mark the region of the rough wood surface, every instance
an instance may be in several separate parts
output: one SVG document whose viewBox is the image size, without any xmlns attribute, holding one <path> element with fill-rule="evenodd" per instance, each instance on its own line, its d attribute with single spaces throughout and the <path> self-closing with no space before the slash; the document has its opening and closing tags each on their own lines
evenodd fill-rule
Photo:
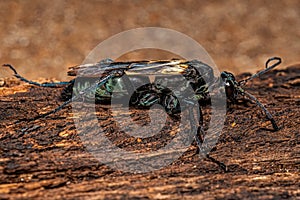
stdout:
<svg viewBox="0 0 300 200">
<path fill-rule="evenodd" d="M 215 150 L 210 155 L 225 163 L 229 166 L 229 172 L 225 173 L 216 165 L 195 155 L 196 147 L 192 145 L 181 157 L 170 165 L 159 170 L 142 174 L 133 174 L 110 168 L 97 160 L 88 152 L 77 134 L 70 109 L 65 109 L 49 117 L 30 122 L 26 119 L 50 110 L 62 103 L 59 98 L 61 89 L 41 88 L 21 83 L 12 79 L 8 80 L 0 89 L 0 199 L 127 199 L 215 199 L 258 199 L 282 199 L 286 198 L 295 199 L 300 198 L 300 80 L 300 65 L 290 67 L 285 70 L 275 70 L 269 73 L 247 85 L 246 89 L 260 99 L 274 115 L 281 128 L 278 132 L 270 131 L 271 126 L 260 111 L 254 104 L 238 105 L 231 107 L 227 114 L 225 125 Z M 97 106 L 100 126 L 113 128 L 110 137 L 116 145 L 132 150 L 154 148 L 146 142 L 154 145 L 161 139 L 173 139 L 170 131 L 154 137 L 155 139 L 144 142 L 132 137 L 127 138 L 115 133 L 115 125 L 111 121 L 107 107 Z M 20 123 L 15 124 L 16 120 L 24 120 Z"/>
</svg>

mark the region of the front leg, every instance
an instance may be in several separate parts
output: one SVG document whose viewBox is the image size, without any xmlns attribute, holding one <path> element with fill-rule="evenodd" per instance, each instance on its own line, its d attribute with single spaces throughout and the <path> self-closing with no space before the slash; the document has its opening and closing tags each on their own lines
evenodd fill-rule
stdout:
<svg viewBox="0 0 300 200">
<path fill-rule="evenodd" d="M 251 100 L 255 101 L 256 104 L 263 110 L 266 115 L 267 119 L 271 122 L 272 125 L 274 130 L 277 131 L 279 130 L 279 128 L 276 122 L 271 114 L 263 105 L 258 99 L 251 94 L 245 91 L 244 90 L 244 95 L 248 96 Z"/>
</svg>

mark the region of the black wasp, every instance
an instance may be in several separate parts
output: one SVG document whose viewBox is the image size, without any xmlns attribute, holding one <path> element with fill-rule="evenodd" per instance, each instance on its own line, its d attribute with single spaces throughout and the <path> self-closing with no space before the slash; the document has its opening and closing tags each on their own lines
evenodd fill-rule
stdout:
<svg viewBox="0 0 300 200">
<path fill-rule="evenodd" d="M 236 81 L 235 76 L 231 73 L 225 71 L 221 73 L 220 77 L 214 77 L 214 71 L 210 66 L 200 61 L 196 60 L 191 61 L 175 59 L 169 60 L 146 61 L 115 62 L 110 59 L 106 59 L 94 64 L 84 64 L 69 68 L 68 75 L 77 77 L 69 82 L 39 83 L 28 80 L 18 74 L 14 67 L 9 64 L 2 65 L 8 67 L 14 72 L 14 76 L 19 79 L 30 84 L 42 87 L 61 87 L 66 85 L 61 97 L 66 100 L 62 105 L 47 113 L 38 116 L 30 120 L 45 117 L 58 111 L 73 101 L 81 99 L 87 100 L 91 99 L 97 102 L 109 102 L 111 98 L 122 99 L 129 103 L 130 106 L 136 106 L 140 108 L 148 108 L 155 104 L 160 104 L 170 116 L 175 115 L 179 113 L 189 105 L 199 105 L 210 100 L 209 88 L 215 85 L 222 85 L 228 100 L 234 103 L 239 96 L 246 96 L 257 104 L 265 114 L 267 119 L 271 122 L 274 130 L 279 130 L 275 120 L 271 114 L 263 105 L 260 101 L 241 87 L 254 78 L 258 77 L 276 67 L 281 63 L 281 58 L 277 57 L 273 57 L 267 60 L 265 69 L 241 81 Z M 216 163 L 225 170 L 228 170 L 225 165 L 211 157 L 207 153 L 207 158 Z M 203 138 L 196 133 L 194 136 L 200 150 Z M 172 85 L 177 88 L 176 91 L 170 89 L 168 86 Z M 188 88 L 192 88 L 192 92 L 187 92 Z M 190 123 L 196 123 L 192 117 Z M 149 79 L 149 77 L 154 77 L 155 81 Z M 269 63 L 274 61 L 277 61 L 272 65 Z M 181 81 L 183 76 L 186 81 Z M 200 113 L 200 121 L 203 117 Z M 198 124 L 202 124 L 201 120 Z"/>
</svg>

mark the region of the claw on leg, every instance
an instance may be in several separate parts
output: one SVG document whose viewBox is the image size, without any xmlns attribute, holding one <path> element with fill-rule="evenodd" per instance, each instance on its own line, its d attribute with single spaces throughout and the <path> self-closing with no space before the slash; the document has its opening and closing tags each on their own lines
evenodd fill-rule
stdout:
<svg viewBox="0 0 300 200">
<path fill-rule="evenodd" d="M 197 130 L 192 129 L 192 130 L 194 134 L 194 138 L 196 142 L 198 149 L 197 147 L 197 152 L 200 153 L 202 148 L 203 140 L 203 138 L 205 135 L 204 131 L 199 122 L 198 121 L 198 126 L 199 126 Z M 215 159 L 208 154 L 206 154 L 206 158 L 208 159 L 212 162 L 216 164 L 225 172 L 229 171 L 228 170 L 227 166 L 223 163 Z M 193 125 L 196 124 L 194 117 L 193 109 L 190 109 L 189 114 L 190 114 L 190 118 L 191 126 L 194 127 Z M 200 116 L 202 120 L 202 114 L 200 109 Z M 198 134 L 200 134 L 200 138 L 199 139 Z"/>
<path fill-rule="evenodd" d="M 212 162 L 217 164 L 224 172 L 228 172 L 228 167 L 223 163 L 215 159 L 208 154 L 206 156 L 207 160 L 208 159 Z"/>
</svg>

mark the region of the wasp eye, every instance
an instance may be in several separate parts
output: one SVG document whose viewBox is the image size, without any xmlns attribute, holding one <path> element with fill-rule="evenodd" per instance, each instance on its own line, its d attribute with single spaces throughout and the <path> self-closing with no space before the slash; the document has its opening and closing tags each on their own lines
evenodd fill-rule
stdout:
<svg viewBox="0 0 300 200">
<path fill-rule="evenodd" d="M 233 74 L 229 72 L 224 71 L 224 72 L 221 73 L 221 78 L 224 79 L 222 80 L 226 82 L 228 80 L 235 81 L 235 78 Z"/>
<path fill-rule="evenodd" d="M 228 78 L 229 75 L 228 72 L 224 71 L 221 73 L 221 78 L 224 79 Z"/>
</svg>

